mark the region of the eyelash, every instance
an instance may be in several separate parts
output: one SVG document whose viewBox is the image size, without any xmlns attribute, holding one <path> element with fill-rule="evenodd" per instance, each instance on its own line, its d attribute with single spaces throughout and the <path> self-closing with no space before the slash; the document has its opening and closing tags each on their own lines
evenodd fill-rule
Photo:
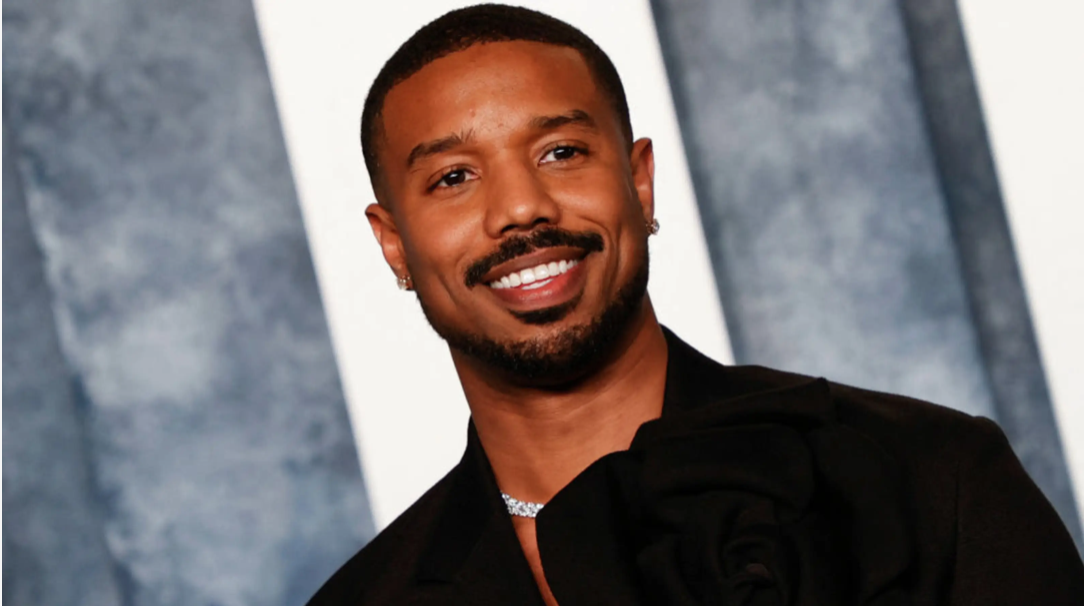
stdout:
<svg viewBox="0 0 1084 606">
<path fill-rule="evenodd" d="M 590 152 L 585 148 L 580 146 L 568 144 L 560 144 L 549 149 L 542 155 L 545 157 L 559 150 L 571 150 L 577 154 L 585 157 Z M 468 169 L 461 167 L 451 167 L 440 175 L 433 184 L 428 187 L 428 191 L 432 192 L 441 187 L 441 184 L 450 176 L 457 173 L 466 171 Z M 573 159 L 567 158 L 565 159 L 556 159 L 552 161 L 559 162 Z M 454 187 L 460 184 L 448 185 L 446 187 Z"/>
<path fill-rule="evenodd" d="M 451 167 L 443 172 L 437 180 L 433 184 L 428 187 L 428 191 L 431 192 L 441 187 L 441 184 L 450 176 L 456 173 L 468 171 L 463 167 Z M 448 185 L 445 187 L 454 187 L 459 184 L 454 185 Z"/>
<path fill-rule="evenodd" d="M 577 155 L 585 156 L 589 153 L 587 149 L 583 147 L 571 144 L 559 144 L 547 150 L 543 155 L 543 157 L 547 156 L 556 151 L 565 149 L 574 151 Z M 569 158 L 564 160 L 554 160 L 559 162 L 573 159 Z"/>
</svg>

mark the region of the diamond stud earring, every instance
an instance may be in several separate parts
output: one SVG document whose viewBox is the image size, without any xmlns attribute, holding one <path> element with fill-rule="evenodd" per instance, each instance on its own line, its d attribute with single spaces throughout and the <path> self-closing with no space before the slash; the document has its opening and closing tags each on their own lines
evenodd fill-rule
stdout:
<svg viewBox="0 0 1084 606">
<path fill-rule="evenodd" d="M 403 291 L 408 291 L 413 289 L 412 278 L 408 275 L 405 276 L 399 277 L 398 276 L 397 281 L 398 288 Z"/>
<path fill-rule="evenodd" d="M 649 235 L 655 235 L 659 232 L 660 228 L 660 222 L 656 219 L 652 219 L 652 222 L 647 223 L 647 227 Z"/>
</svg>

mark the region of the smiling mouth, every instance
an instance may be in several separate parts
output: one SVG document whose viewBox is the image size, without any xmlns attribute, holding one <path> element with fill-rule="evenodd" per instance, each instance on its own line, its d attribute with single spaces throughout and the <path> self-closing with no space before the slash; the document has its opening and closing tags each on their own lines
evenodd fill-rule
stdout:
<svg viewBox="0 0 1084 606">
<path fill-rule="evenodd" d="M 533 290 L 544 287 L 579 264 L 579 259 L 564 259 L 559 261 L 554 261 L 510 273 L 490 282 L 488 286 L 494 290 L 511 289 Z"/>
<path fill-rule="evenodd" d="M 533 324 L 547 323 L 561 318 L 555 316 L 557 308 L 564 310 L 556 316 L 563 317 L 578 305 L 586 285 L 588 264 L 583 263 L 590 254 L 571 247 L 554 247 L 533 252 L 513 260 L 493 269 L 481 284 L 487 287 L 486 291 L 510 313 L 521 320 Z"/>
<path fill-rule="evenodd" d="M 523 286 L 562 276 L 580 261 L 589 254 L 603 251 L 604 243 L 600 235 L 593 232 L 573 232 L 550 226 L 540 228 L 526 235 L 512 236 L 500 243 L 496 251 L 472 263 L 465 272 L 465 284 L 469 288 L 484 284 L 495 291 L 516 289 L 522 292 Z M 556 263 L 555 271 L 551 271 L 552 263 Z"/>
</svg>

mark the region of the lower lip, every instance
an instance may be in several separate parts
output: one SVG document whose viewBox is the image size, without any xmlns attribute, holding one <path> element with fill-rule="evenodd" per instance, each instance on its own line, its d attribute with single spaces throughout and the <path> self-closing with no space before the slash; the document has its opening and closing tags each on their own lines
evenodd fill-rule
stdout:
<svg viewBox="0 0 1084 606">
<path fill-rule="evenodd" d="M 515 311 L 531 311 L 560 305 L 569 301 L 582 290 L 585 280 L 584 262 L 582 261 L 562 274 L 519 287 L 496 289 L 486 286 L 495 296 Z"/>
</svg>

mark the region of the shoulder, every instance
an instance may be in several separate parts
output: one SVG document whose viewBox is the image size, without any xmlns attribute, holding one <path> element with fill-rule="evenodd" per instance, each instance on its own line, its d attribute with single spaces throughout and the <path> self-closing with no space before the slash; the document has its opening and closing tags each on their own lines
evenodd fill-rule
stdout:
<svg viewBox="0 0 1084 606">
<path fill-rule="evenodd" d="M 989 441 L 1005 441 L 999 428 L 991 421 L 973 416 L 942 406 L 910 397 L 855 387 L 820 378 L 827 384 L 837 421 L 875 440 L 897 457 L 926 459 L 941 458 L 955 459 Z M 676 399 L 691 400 L 693 408 L 709 402 L 739 398 L 760 393 L 804 386 L 818 379 L 814 377 L 755 365 L 725 366 L 701 354 L 667 329 L 666 334 L 671 354 L 672 369 L 668 370 L 668 397 L 675 391 Z"/>
<path fill-rule="evenodd" d="M 411 583 L 421 551 L 445 502 L 457 466 L 446 475 L 340 568 L 308 602 L 308 606 L 326 606 L 348 604 L 394 603 L 394 596 Z"/>
<path fill-rule="evenodd" d="M 940 476 L 929 480 L 949 481 L 954 484 L 968 478 L 971 473 L 994 463 L 1020 465 L 1002 429 L 991 419 L 975 416 L 933 403 L 905 396 L 864 389 L 831 382 L 831 389 L 839 420 L 875 440 L 894 455 L 917 476 Z"/>
<path fill-rule="evenodd" d="M 934 545 L 944 546 L 953 543 L 961 488 L 977 474 L 1019 469 L 1019 463 L 1000 428 L 993 421 L 915 398 L 826 381 L 836 420 L 842 425 L 861 434 L 893 460 L 912 512 L 917 519 L 920 533 Z M 814 381 L 812 377 L 754 366 L 736 366 L 725 369 L 730 381 L 739 383 L 742 390 L 757 391 L 799 386 Z"/>
<path fill-rule="evenodd" d="M 1005 441 L 1000 428 L 990 419 L 978 417 L 937 404 L 906 396 L 870 390 L 832 382 L 831 391 L 840 421 L 891 445 L 902 446 L 904 441 L 932 455 L 959 457 L 991 441 Z"/>
<path fill-rule="evenodd" d="M 927 459 L 950 459 L 955 462 L 962 463 L 988 449 L 1008 445 L 999 427 L 989 419 L 974 416 L 937 404 L 906 396 L 856 387 L 827 380 L 838 421 L 873 439 L 897 456 Z M 742 389 L 751 391 L 782 388 L 800 385 L 812 381 L 814 377 L 757 366 L 735 366 L 726 368 L 729 381 L 739 383 Z"/>
</svg>

